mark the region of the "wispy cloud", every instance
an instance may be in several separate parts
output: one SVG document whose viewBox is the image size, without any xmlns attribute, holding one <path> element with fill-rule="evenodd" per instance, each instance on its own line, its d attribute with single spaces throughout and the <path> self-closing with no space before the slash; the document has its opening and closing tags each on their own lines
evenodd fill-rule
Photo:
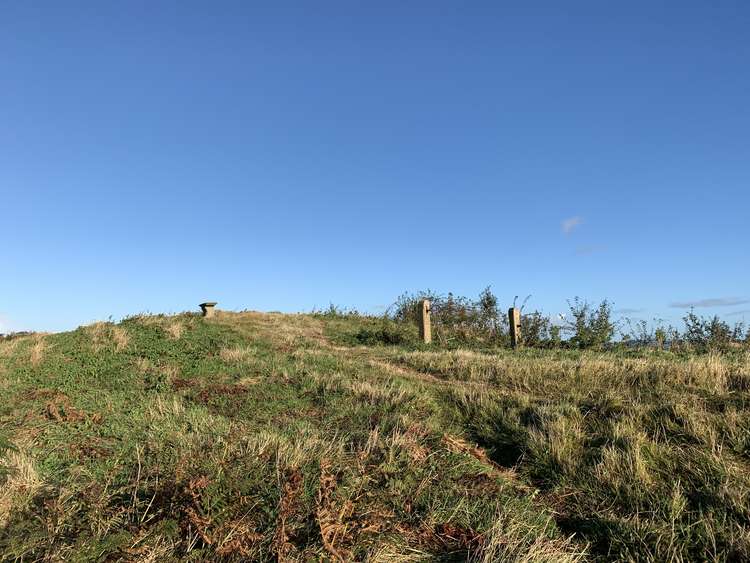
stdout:
<svg viewBox="0 0 750 563">
<path fill-rule="evenodd" d="M 605 251 L 607 247 L 600 245 L 589 245 L 587 246 L 580 246 L 575 250 L 576 255 L 583 256 L 588 256 Z"/>
<path fill-rule="evenodd" d="M 735 312 L 726 313 L 725 316 L 737 316 L 750 315 L 750 309 L 742 309 L 744 310 L 733 311 Z"/>
<path fill-rule="evenodd" d="M 669 306 L 673 308 L 693 308 L 718 307 L 735 306 L 750 303 L 749 299 L 723 297 L 725 298 L 710 298 L 693 301 L 675 302 L 670 303 Z"/>
<path fill-rule="evenodd" d="M 624 315 L 631 314 L 640 313 L 644 311 L 644 309 L 638 308 L 621 308 L 623 309 L 618 309 L 612 312 L 615 314 Z"/>
<path fill-rule="evenodd" d="M 566 219 L 562 221 L 561 226 L 563 232 L 566 236 L 571 233 L 578 227 L 582 224 L 583 220 L 580 216 L 574 216 Z"/>
</svg>

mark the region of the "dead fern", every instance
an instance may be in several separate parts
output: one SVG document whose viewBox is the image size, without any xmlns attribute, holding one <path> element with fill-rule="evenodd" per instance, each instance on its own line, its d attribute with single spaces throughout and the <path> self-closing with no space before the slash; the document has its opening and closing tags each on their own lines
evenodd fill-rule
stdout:
<svg viewBox="0 0 750 563">
<path fill-rule="evenodd" d="M 341 521 L 345 511 L 336 512 L 334 504 L 333 496 L 337 483 L 335 475 L 331 471 L 331 465 L 330 460 L 323 458 L 320 463 L 320 477 L 316 507 L 316 515 L 323 545 L 326 550 L 336 561 L 343 562 L 351 560 L 349 552 L 342 546 L 336 547 L 337 543 L 341 544 L 346 536 L 346 526 Z"/>
<path fill-rule="evenodd" d="M 292 555 L 296 549 L 294 545 L 290 541 L 290 536 L 287 524 L 288 519 L 294 515 L 296 506 L 299 502 L 299 497 L 303 482 L 302 474 L 299 469 L 295 469 L 289 476 L 284 484 L 279 504 L 276 532 L 274 538 L 273 545 L 279 561 L 287 561 L 292 559 Z"/>
</svg>

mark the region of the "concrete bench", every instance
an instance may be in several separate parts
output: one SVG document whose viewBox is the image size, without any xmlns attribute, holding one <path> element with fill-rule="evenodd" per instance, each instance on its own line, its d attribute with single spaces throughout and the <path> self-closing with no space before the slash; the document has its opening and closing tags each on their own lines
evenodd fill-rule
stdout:
<svg viewBox="0 0 750 563">
<path fill-rule="evenodd" d="M 217 304 L 217 302 L 204 302 L 199 305 L 202 311 L 203 317 L 209 318 L 215 316 L 215 307 Z"/>
</svg>

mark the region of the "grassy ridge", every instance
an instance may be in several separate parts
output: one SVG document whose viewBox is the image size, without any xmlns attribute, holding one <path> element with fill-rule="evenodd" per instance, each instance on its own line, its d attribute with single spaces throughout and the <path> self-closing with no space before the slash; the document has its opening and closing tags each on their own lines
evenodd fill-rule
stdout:
<svg viewBox="0 0 750 563">
<path fill-rule="evenodd" d="M 357 344 L 380 325 L 367 319 L 224 312 L 210 322 L 192 315 L 136 317 L 115 325 L 102 323 L 61 334 L 24 337 L 0 343 L 0 455 L 5 476 L 0 491 L 0 552 L 6 560 L 339 560 L 399 561 L 428 560 L 524 561 L 750 559 L 750 402 L 750 359 L 744 350 L 730 354 L 680 355 L 667 352 L 494 351 L 438 350 L 412 345 L 385 346 Z"/>
</svg>

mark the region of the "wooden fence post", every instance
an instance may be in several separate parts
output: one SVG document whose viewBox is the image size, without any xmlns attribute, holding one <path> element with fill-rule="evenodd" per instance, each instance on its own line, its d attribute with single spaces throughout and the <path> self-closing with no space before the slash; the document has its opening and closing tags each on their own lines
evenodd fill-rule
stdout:
<svg viewBox="0 0 750 563">
<path fill-rule="evenodd" d="M 515 307 L 509 309 L 508 314 L 509 318 L 510 332 L 511 344 L 514 349 L 519 346 L 521 339 L 521 317 L 520 310 Z"/>
<path fill-rule="evenodd" d="M 432 339 L 431 332 L 431 324 L 430 313 L 431 309 L 429 300 L 425 299 L 419 302 L 420 324 L 419 322 L 420 336 L 425 344 L 430 344 Z"/>
</svg>

